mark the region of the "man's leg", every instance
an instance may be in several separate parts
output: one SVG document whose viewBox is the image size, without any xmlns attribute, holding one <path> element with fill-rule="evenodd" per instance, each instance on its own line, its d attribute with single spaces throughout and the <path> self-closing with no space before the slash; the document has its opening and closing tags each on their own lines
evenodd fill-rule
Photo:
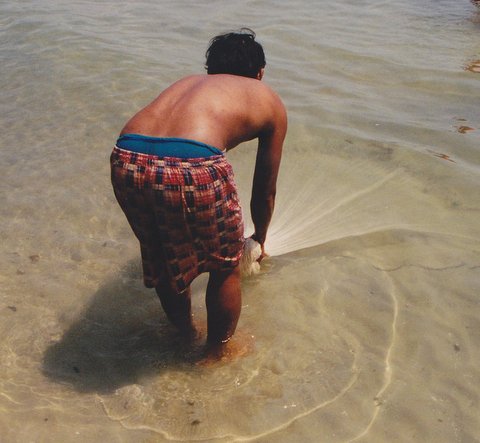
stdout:
<svg viewBox="0 0 480 443">
<path fill-rule="evenodd" d="M 207 341 L 209 345 L 220 345 L 228 341 L 234 333 L 240 315 L 241 307 L 240 267 L 239 266 L 229 271 L 216 271 L 210 272 L 210 276 L 207 288 L 206 300 L 207 312 L 207 324 L 208 328 Z"/>
<path fill-rule="evenodd" d="M 160 300 L 163 308 L 167 317 L 174 326 L 178 328 L 181 333 L 187 335 L 191 335 L 195 333 L 195 329 L 193 324 L 191 308 L 191 294 L 190 287 L 181 293 L 177 293 L 167 284 L 160 283 L 155 289 Z"/>
</svg>

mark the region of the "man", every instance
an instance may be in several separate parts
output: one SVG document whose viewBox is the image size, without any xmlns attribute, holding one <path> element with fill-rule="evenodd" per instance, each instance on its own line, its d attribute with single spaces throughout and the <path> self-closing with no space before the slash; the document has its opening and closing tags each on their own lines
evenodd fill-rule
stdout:
<svg viewBox="0 0 480 443">
<path fill-rule="evenodd" d="M 241 298 L 239 262 L 244 244 L 242 216 L 231 167 L 223 154 L 243 142 L 257 138 L 258 144 L 251 202 L 251 212 L 255 231 L 252 237 L 262 246 L 262 259 L 265 255 L 264 243 L 274 207 L 276 184 L 287 123 L 285 107 L 278 96 L 261 81 L 266 63 L 262 47 L 255 39 L 255 33 L 247 28 L 237 32 L 220 35 L 212 39 L 206 54 L 207 75 L 194 75 L 181 79 L 166 89 L 152 102 L 130 119 L 123 129 L 111 156 L 112 182 L 116 197 L 140 243 L 145 286 L 155 288 L 167 317 L 183 333 L 189 335 L 195 332 L 191 310 L 190 283 L 199 273 L 210 272 L 206 296 L 207 316 L 207 343 L 212 348 L 221 349 L 234 333 L 241 310 Z"/>
</svg>

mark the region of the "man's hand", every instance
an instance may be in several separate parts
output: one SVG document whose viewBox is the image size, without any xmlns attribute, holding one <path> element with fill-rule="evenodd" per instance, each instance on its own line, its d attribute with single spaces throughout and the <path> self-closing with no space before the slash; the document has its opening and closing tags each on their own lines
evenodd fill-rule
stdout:
<svg viewBox="0 0 480 443">
<path fill-rule="evenodd" d="M 265 252 L 264 245 L 265 244 L 261 244 L 261 254 L 257 261 L 258 262 L 260 263 L 265 257 L 269 257 L 269 254 Z"/>
<path fill-rule="evenodd" d="M 250 237 L 250 238 L 259 244 L 261 248 L 261 253 L 257 261 L 258 262 L 260 263 L 265 257 L 269 257 L 269 254 L 265 252 L 265 250 L 264 243 L 260 243 L 259 239 L 258 238 L 255 233 Z"/>
</svg>

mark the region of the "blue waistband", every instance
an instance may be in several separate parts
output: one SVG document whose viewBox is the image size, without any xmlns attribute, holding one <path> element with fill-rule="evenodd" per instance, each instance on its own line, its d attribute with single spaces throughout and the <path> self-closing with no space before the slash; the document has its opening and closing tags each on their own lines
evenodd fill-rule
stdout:
<svg viewBox="0 0 480 443">
<path fill-rule="evenodd" d="M 192 140 L 180 138 L 166 138 L 154 137 L 136 134 L 123 134 L 118 138 L 116 146 L 120 148 L 134 152 L 161 157 L 192 158 L 204 158 L 219 155 L 223 155 L 222 151 L 212 146 Z"/>
</svg>

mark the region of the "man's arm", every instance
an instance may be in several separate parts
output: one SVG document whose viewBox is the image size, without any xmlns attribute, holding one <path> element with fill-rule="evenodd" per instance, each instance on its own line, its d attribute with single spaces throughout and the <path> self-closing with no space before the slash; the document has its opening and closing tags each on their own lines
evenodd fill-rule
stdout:
<svg viewBox="0 0 480 443">
<path fill-rule="evenodd" d="M 282 102 L 277 98 L 274 105 L 274 117 L 272 122 L 260 136 L 258 146 L 254 176 L 251 202 L 250 204 L 252 219 L 255 229 L 253 239 L 260 243 L 262 247 L 262 259 L 265 254 L 264 248 L 264 244 L 274 208 L 276 191 L 276 184 L 282 153 L 282 149 L 287 127 L 287 118 L 285 108 Z"/>
</svg>

